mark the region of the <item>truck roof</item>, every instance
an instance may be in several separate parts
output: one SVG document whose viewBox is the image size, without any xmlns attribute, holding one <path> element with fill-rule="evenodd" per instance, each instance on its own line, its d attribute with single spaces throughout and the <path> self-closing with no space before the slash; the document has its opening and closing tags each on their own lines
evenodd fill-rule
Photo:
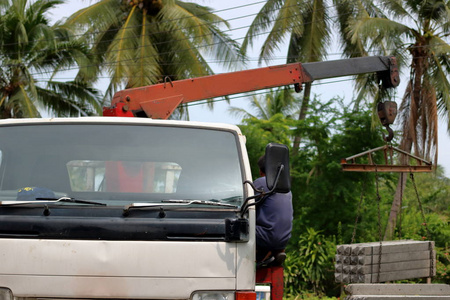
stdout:
<svg viewBox="0 0 450 300">
<path fill-rule="evenodd" d="M 88 123 L 111 124 L 156 125 L 183 127 L 194 127 L 208 129 L 222 130 L 233 131 L 241 134 L 240 128 L 235 125 L 222 123 L 213 123 L 189 121 L 167 120 L 157 120 L 146 118 L 115 117 L 77 117 L 75 118 L 32 118 L 6 119 L 0 120 L 0 126 L 11 125 L 48 124 L 52 123 L 59 124 Z"/>
</svg>

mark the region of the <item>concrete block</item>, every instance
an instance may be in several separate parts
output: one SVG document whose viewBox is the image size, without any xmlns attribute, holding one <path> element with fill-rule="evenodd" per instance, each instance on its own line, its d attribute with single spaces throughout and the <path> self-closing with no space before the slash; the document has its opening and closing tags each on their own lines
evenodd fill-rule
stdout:
<svg viewBox="0 0 450 300">
<path fill-rule="evenodd" d="M 401 296 L 410 295 L 433 296 L 450 296 L 450 285 L 444 284 L 350 284 L 345 287 L 345 292 L 349 295 L 386 295 Z"/>
</svg>

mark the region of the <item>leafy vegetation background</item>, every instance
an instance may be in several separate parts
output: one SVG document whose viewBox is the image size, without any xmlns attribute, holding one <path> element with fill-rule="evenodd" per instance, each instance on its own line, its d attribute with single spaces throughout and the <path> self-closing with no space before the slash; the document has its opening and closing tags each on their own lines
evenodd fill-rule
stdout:
<svg viewBox="0 0 450 300">
<path fill-rule="evenodd" d="M 241 128 L 247 139 L 249 155 L 256 172 L 258 157 L 262 154 L 268 141 L 291 144 L 296 128 L 300 128 L 305 136 L 298 155 L 291 158 L 292 185 L 295 214 L 293 234 L 288 246 L 285 267 L 286 296 L 290 298 L 331 297 L 339 297 L 342 287 L 334 282 L 334 258 L 337 244 L 350 244 L 355 224 L 361 192 L 363 196 L 354 243 L 380 241 L 379 230 L 384 232 L 397 182 L 398 174 L 390 173 L 378 173 L 380 201 L 381 224 L 378 224 L 378 206 L 376 192 L 376 173 L 343 172 L 340 163 L 341 159 L 383 145 L 382 132 L 372 128 L 370 110 L 353 111 L 343 104 L 342 99 L 335 98 L 325 104 L 319 98 L 313 101 L 307 117 L 304 121 L 296 121 L 275 113 L 268 121 L 255 118 L 245 119 Z M 450 180 L 442 175 L 442 170 L 438 169 L 435 173 L 415 174 L 415 180 L 424 212 L 431 240 L 435 241 L 437 250 L 437 276 L 433 278 L 433 283 L 450 283 L 450 229 L 449 223 L 450 187 Z M 401 216 L 399 220 L 395 239 L 428 240 L 427 233 L 412 182 L 409 180 L 404 191 Z M 411 282 L 424 282 L 420 279 Z"/>
</svg>

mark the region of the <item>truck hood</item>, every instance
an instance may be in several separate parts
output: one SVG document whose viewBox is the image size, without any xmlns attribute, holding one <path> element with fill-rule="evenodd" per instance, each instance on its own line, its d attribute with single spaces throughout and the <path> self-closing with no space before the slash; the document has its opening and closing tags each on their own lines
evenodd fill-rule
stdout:
<svg viewBox="0 0 450 300">
<path fill-rule="evenodd" d="M 86 298 L 98 297 L 107 298 L 141 298 L 166 299 L 188 299 L 192 292 L 199 290 L 234 290 L 236 286 L 237 247 L 236 243 L 212 242 L 99 241 L 18 239 L 0 239 L 0 256 L 2 260 L 0 267 L 0 286 L 11 288 L 15 297 L 54 297 L 63 298 L 67 297 Z"/>
</svg>

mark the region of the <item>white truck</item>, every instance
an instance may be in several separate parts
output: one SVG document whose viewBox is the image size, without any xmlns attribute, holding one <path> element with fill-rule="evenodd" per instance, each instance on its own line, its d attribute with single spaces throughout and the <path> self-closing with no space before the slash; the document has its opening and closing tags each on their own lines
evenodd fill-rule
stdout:
<svg viewBox="0 0 450 300">
<path fill-rule="evenodd" d="M 251 177 L 244 139 L 237 126 L 130 118 L 95 118 L 41 119 L 26 119 L 4 120 L 0 122 L 0 290 L 9 290 L 15 298 L 119 298 L 164 299 L 233 299 L 236 291 L 253 291 L 255 283 L 254 242 L 254 209 L 242 217 L 240 209 L 246 197 L 253 194 L 249 186 L 241 184 Z"/>
<path fill-rule="evenodd" d="M 0 300 L 38 299 L 159 299 L 224 300 L 255 300 L 255 277 L 258 282 L 272 283 L 272 299 L 282 299 L 282 268 L 275 271 L 266 268 L 258 275 L 255 269 L 255 227 L 254 192 L 250 183 L 252 179 L 244 138 L 237 126 L 153 119 L 166 117 L 181 103 L 258 89 L 294 84 L 298 91 L 301 84 L 316 79 L 378 71 L 392 87 L 398 85 L 398 73 L 394 57 L 367 57 L 329 62 L 285 65 L 173 82 L 168 81 L 149 87 L 121 91 L 114 97 L 111 107 L 105 108 L 104 116 L 126 116 L 55 119 L 12 119 L 0 121 Z M 269 145 L 266 153 L 268 160 L 266 170 L 269 186 L 280 192 L 289 190 L 289 169 L 287 146 Z M 139 116 L 147 118 L 125 118 Z"/>
</svg>

